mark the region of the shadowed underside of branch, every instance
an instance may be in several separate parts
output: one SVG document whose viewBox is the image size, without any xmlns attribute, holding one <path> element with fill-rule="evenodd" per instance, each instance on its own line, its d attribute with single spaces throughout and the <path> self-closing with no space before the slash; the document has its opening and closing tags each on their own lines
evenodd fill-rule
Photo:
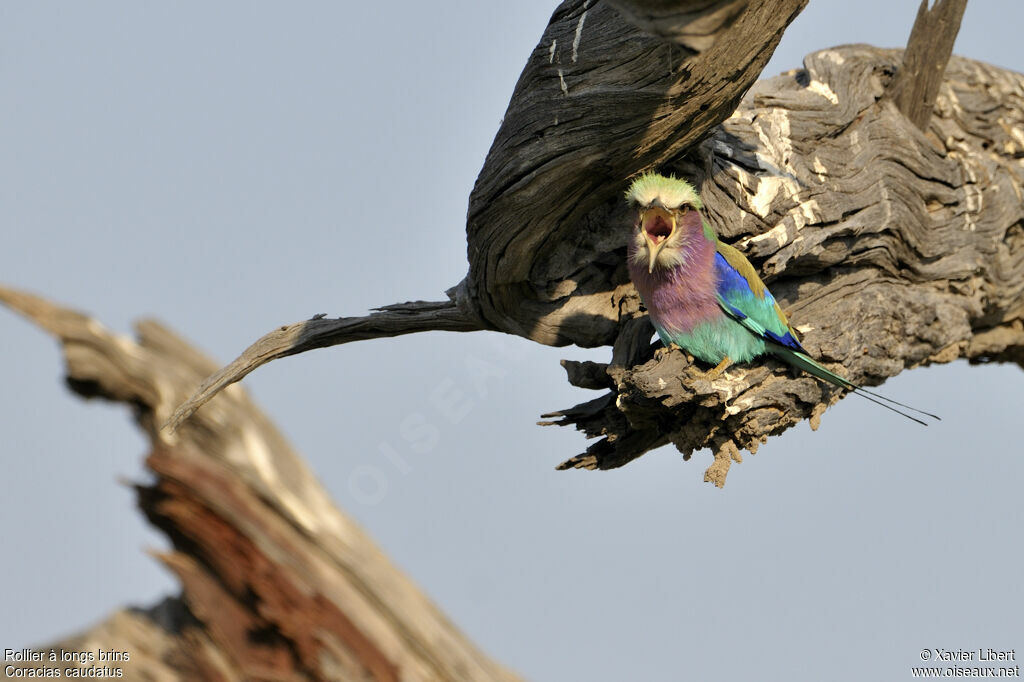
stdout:
<svg viewBox="0 0 1024 682">
<path fill-rule="evenodd" d="M 154 321 L 139 322 L 137 341 L 115 335 L 94 320 L 26 293 L 0 287 L 0 301 L 54 335 L 63 345 L 69 387 L 85 397 L 98 397 L 130 405 L 152 448 L 146 463 L 155 476 L 154 483 L 136 486 L 139 507 L 170 540 L 175 549 L 158 557 L 180 580 L 183 595 L 146 610 L 121 611 L 88 632 L 56 645 L 70 651 L 102 649 L 131 652 L 130 661 L 112 666 L 122 668 L 126 679 L 246 681 L 253 680 L 477 681 L 515 682 L 518 678 L 479 652 L 333 503 L 303 461 L 239 387 L 232 387 L 170 437 L 158 428 L 166 416 L 215 365 L 178 336 Z"/>
</svg>

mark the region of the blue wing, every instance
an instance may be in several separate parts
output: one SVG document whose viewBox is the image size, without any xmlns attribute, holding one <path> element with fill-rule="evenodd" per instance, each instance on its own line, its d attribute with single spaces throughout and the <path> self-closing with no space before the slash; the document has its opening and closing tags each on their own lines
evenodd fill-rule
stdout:
<svg viewBox="0 0 1024 682">
<path fill-rule="evenodd" d="M 755 335 L 779 345 L 798 351 L 804 350 L 774 298 L 757 275 L 752 266 L 740 252 L 729 246 L 719 242 L 715 260 L 715 265 L 718 282 L 718 302 L 723 311 Z"/>
</svg>

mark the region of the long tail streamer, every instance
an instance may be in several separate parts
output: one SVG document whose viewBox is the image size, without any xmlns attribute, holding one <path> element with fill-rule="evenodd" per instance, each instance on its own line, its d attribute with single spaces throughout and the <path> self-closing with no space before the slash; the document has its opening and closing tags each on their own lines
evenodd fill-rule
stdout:
<svg viewBox="0 0 1024 682">
<path fill-rule="evenodd" d="M 851 391 L 870 401 L 927 427 L 928 423 L 891 406 L 895 405 L 927 417 L 941 421 L 940 417 L 936 415 L 905 404 L 864 388 L 830 371 L 805 354 L 778 345 L 775 350 L 776 354 L 794 366 L 821 380 Z"/>
</svg>

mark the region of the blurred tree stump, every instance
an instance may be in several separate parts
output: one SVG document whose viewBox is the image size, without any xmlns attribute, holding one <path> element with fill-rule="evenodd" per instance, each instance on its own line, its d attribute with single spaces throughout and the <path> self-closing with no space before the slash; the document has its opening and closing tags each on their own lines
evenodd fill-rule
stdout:
<svg viewBox="0 0 1024 682">
<path fill-rule="evenodd" d="M 200 379 L 216 369 L 216 364 L 154 320 L 137 324 L 138 340 L 115 335 L 95 320 L 26 293 L 0 287 L 0 301 L 54 335 L 63 346 L 69 388 L 85 398 L 101 398 L 129 406 L 152 447 L 145 462 L 156 478 L 152 484 L 136 485 L 138 504 L 151 523 L 167 535 L 175 550 L 158 557 L 181 581 L 182 595 L 148 609 L 121 610 L 91 630 L 51 646 L 71 651 L 128 651 L 128 662 L 89 662 L 86 666 L 120 667 L 130 680 L 258 680 L 487 681 L 512 682 L 519 678 L 486 657 L 402 574 L 352 521 L 336 508 L 304 462 L 239 387 L 232 387 L 219 401 L 169 437 L 158 428 Z"/>
</svg>

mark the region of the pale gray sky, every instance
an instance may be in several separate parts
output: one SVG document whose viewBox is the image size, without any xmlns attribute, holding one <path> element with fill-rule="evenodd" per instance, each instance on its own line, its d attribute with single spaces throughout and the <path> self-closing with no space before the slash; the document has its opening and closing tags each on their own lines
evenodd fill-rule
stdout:
<svg viewBox="0 0 1024 682">
<path fill-rule="evenodd" d="M 701 483 L 708 452 L 688 462 L 666 448 L 613 473 L 555 472 L 553 466 L 586 447 L 575 431 L 534 426 L 539 413 L 590 397 L 566 384 L 559 357 L 606 359 L 609 352 L 546 348 L 499 335 L 434 333 L 321 350 L 274 363 L 246 379 L 246 386 L 309 461 L 333 496 L 468 634 L 494 657 L 536 681 L 807 679 L 908 679 L 923 647 L 1024 649 L 1020 574 L 1024 463 L 1016 432 L 1024 375 L 1015 366 L 950 366 L 908 372 L 884 384 L 885 393 L 939 413 L 945 421 L 925 430 L 858 399 L 845 400 L 828 411 L 818 432 L 795 428 L 732 469 L 725 491 Z M 468 195 L 526 57 L 538 40 L 555 2 L 484 3 L 446 1 L 430 3 L 3 3 L 0 16 L 0 280 L 78 307 L 121 332 L 137 317 L 157 316 L 225 363 L 271 327 L 319 313 L 354 316 L 374 305 L 440 296 L 466 272 L 464 222 Z M 134 510 L 132 495 L 115 478 L 142 479 L 145 445 L 123 408 L 77 400 L 64 390 L 56 344 L 19 318 L 0 311 L 4 348 L 0 520 L 6 548 L 0 595 L 0 648 L 34 644 L 85 627 L 121 605 L 152 603 L 177 586 L 145 549 L 167 547 Z M 806 52 L 855 41 L 897 48 L 905 43 L 918 3 L 813 1 L 788 31 L 766 74 L 797 67 Z M 955 52 L 1020 71 L 1024 6 L 971 0 Z M 488 360 L 508 370 L 462 421 L 451 424 L 429 399 L 432 390 L 448 382 L 472 392 L 466 357 Z M 376 205 L 414 206 L 419 219 L 394 231 L 386 262 L 367 257 L 363 234 L 377 222 Z M 395 435 L 394 424 L 419 412 L 443 434 L 434 451 L 415 455 Z M 356 473 L 376 466 L 387 487 L 369 500 Z M 404 474 L 378 452 L 392 446 L 411 464 Z"/>
</svg>

